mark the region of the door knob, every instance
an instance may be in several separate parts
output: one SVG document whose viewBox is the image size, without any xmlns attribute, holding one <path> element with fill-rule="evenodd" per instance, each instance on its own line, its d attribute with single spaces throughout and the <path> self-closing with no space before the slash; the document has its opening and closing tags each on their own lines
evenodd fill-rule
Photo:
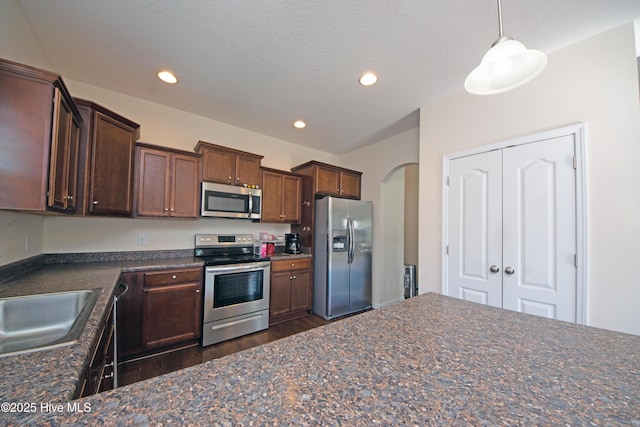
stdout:
<svg viewBox="0 0 640 427">
<path fill-rule="evenodd" d="M 492 265 L 490 268 L 490 270 L 492 273 L 496 273 L 500 271 L 499 267 L 495 265 Z"/>
<path fill-rule="evenodd" d="M 511 275 L 515 273 L 515 270 L 511 267 L 506 267 L 505 269 L 505 273 L 509 275 Z"/>
</svg>

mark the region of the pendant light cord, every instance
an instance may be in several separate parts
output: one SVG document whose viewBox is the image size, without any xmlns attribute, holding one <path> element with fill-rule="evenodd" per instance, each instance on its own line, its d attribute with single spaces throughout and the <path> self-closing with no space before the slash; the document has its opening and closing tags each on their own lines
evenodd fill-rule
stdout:
<svg viewBox="0 0 640 427">
<path fill-rule="evenodd" d="M 497 0 L 498 13 L 499 29 L 499 38 L 503 37 L 502 15 L 501 6 L 501 0 Z"/>
</svg>

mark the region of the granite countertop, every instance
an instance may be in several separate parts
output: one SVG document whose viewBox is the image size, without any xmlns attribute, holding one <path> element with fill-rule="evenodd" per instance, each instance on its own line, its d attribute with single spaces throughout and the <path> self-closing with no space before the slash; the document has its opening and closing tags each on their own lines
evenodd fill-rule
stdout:
<svg viewBox="0 0 640 427">
<path fill-rule="evenodd" d="M 50 425 L 116 424 L 123 425 L 347 425 L 351 426 L 390 425 L 640 425 L 640 337 L 531 316 L 428 293 L 396 304 L 343 319 L 318 328 L 206 363 L 76 401 L 84 412 L 67 408 L 60 413 L 42 411 L 26 416 L 21 421 Z"/>
<path fill-rule="evenodd" d="M 48 350 L 10 356 L 0 357 L 0 403 L 43 402 L 54 404 L 65 403 L 73 398 L 83 370 L 89 360 L 91 351 L 96 343 L 99 326 L 107 314 L 107 310 L 121 272 L 149 269 L 176 268 L 203 265 L 196 258 L 181 258 L 155 259 L 131 261 L 93 262 L 66 264 L 46 264 L 14 279 L 0 284 L 0 298 L 18 296 L 86 289 L 100 289 L 100 295 L 86 324 L 83 334 L 76 343 Z M 13 414 L 2 411 L 0 415 L 0 425 L 22 419 Z"/>
<path fill-rule="evenodd" d="M 312 258 L 312 254 L 296 254 L 278 253 L 280 254 L 275 254 L 269 257 L 271 261 L 286 260 L 295 259 L 308 258 Z"/>
</svg>

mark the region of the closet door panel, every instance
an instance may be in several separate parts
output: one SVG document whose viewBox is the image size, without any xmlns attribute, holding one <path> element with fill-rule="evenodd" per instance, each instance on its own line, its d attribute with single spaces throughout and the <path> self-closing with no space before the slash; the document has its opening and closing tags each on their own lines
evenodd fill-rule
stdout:
<svg viewBox="0 0 640 427">
<path fill-rule="evenodd" d="M 501 268 L 502 260 L 502 155 L 500 151 L 494 151 L 452 160 L 450 164 L 449 213 L 448 231 L 449 239 L 448 292 L 450 296 L 502 308 L 502 278 L 500 272 L 492 271 L 491 266 Z"/>
<path fill-rule="evenodd" d="M 573 168 L 574 144 L 572 135 L 545 141 L 503 149 L 503 256 L 504 274 L 503 278 L 504 308 L 561 320 L 576 322 L 576 297 L 575 293 L 576 273 L 574 258 L 576 251 L 575 173 Z"/>
</svg>

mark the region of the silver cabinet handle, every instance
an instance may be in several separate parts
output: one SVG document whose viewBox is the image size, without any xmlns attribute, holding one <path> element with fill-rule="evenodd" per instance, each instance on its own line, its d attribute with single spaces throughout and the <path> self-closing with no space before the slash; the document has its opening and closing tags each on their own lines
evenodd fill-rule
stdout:
<svg viewBox="0 0 640 427">
<path fill-rule="evenodd" d="M 493 273 L 497 273 L 501 270 L 500 269 L 498 266 L 494 265 L 493 265 L 490 267 L 490 271 Z"/>
<path fill-rule="evenodd" d="M 98 201 L 96 200 L 92 202 L 93 205 L 97 205 L 98 203 Z"/>
<path fill-rule="evenodd" d="M 506 267 L 505 269 L 505 273 L 509 275 L 511 275 L 515 273 L 515 270 L 511 267 Z"/>
</svg>

